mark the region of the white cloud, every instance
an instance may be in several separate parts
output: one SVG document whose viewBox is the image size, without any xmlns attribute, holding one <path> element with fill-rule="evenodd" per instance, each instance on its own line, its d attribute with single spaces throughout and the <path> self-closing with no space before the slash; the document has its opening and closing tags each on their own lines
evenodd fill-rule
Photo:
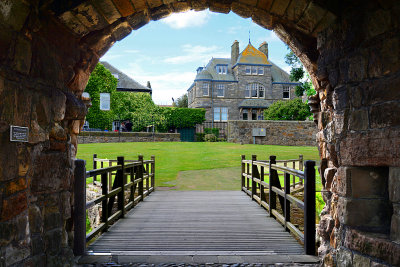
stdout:
<svg viewBox="0 0 400 267">
<path fill-rule="evenodd" d="M 186 12 L 173 14 L 166 18 L 160 21 L 175 29 L 179 29 L 191 27 L 199 27 L 205 25 L 208 21 L 211 15 L 212 14 L 208 11 L 202 11 L 198 12 L 194 11 L 188 11 Z"/>
<path fill-rule="evenodd" d="M 148 80 L 149 82 L 150 80 L 153 91 L 153 99 L 155 103 L 160 104 L 171 104 L 172 100 L 171 101 L 172 96 L 175 100 L 176 99 L 186 93 L 191 84 L 192 84 L 195 77 L 195 72 L 168 72 L 157 74 L 146 72 L 141 68 L 140 64 L 135 63 L 131 63 L 127 69 L 123 69 L 122 71 L 129 76 L 141 84 L 146 85 Z"/>
<path fill-rule="evenodd" d="M 165 58 L 163 62 L 171 64 L 182 64 L 190 62 L 198 62 L 200 66 L 206 64 L 212 57 L 221 58 L 227 58 L 231 56 L 222 50 L 218 46 L 212 45 L 214 46 L 206 46 L 186 44 L 181 47 L 183 54 L 178 56 L 174 56 Z"/>
</svg>

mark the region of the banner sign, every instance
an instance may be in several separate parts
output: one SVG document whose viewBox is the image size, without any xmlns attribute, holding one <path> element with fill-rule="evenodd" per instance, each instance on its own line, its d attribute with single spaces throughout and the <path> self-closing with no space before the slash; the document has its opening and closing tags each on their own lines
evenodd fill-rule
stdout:
<svg viewBox="0 0 400 267">
<path fill-rule="evenodd" d="M 17 142 L 28 142 L 29 130 L 29 128 L 28 127 L 12 126 L 11 124 L 10 129 L 10 141 Z"/>
<path fill-rule="evenodd" d="M 110 93 L 100 93 L 100 110 L 109 111 L 110 109 Z"/>
</svg>

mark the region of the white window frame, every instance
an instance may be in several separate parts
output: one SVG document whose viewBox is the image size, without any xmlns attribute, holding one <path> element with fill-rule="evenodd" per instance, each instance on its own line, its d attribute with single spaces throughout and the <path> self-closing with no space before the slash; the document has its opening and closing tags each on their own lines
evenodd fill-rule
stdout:
<svg viewBox="0 0 400 267">
<path fill-rule="evenodd" d="M 210 94 L 209 95 L 210 84 L 208 82 L 204 82 L 202 85 L 202 95 L 205 96 L 209 96 Z M 207 94 L 204 94 L 204 90 L 207 90 Z"/>
<path fill-rule="evenodd" d="M 228 119 L 228 108 L 226 107 L 214 107 L 214 112 L 213 117 L 214 115 L 214 121 L 227 121 Z"/>
<path fill-rule="evenodd" d="M 251 75 L 257 75 L 258 71 L 258 68 L 256 66 L 252 66 L 251 69 Z"/>
<path fill-rule="evenodd" d="M 217 65 L 216 68 L 216 72 L 219 74 L 227 74 L 227 65 Z"/>
<path fill-rule="evenodd" d="M 258 69 L 257 74 L 261 76 L 264 75 L 264 67 L 258 67 Z"/>
<path fill-rule="evenodd" d="M 251 75 L 251 66 L 247 66 L 246 65 L 245 70 L 246 75 Z"/>
<path fill-rule="evenodd" d="M 290 86 L 285 86 L 284 84 L 283 89 L 283 93 L 282 98 L 285 99 L 290 99 Z M 285 97 L 285 93 L 288 93 L 288 97 Z"/>
<path fill-rule="evenodd" d="M 216 89 L 217 93 L 217 97 L 224 97 L 225 95 L 225 85 L 223 84 L 217 84 L 217 91 Z M 220 91 L 222 91 L 222 95 L 220 95 Z"/>
<path fill-rule="evenodd" d="M 265 98 L 265 86 L 260 83 L 250 83 L 246 85 L 245 92 L 245 98 Z M 260 91 L 264 92 L 263 93 L 263 96 L 260 96 Z M 256 93 L 256 95 L 254 97 L 253 94 L 254 90 Z M 246 96 L 247 95 L 249 96 Z"/>
</svg>

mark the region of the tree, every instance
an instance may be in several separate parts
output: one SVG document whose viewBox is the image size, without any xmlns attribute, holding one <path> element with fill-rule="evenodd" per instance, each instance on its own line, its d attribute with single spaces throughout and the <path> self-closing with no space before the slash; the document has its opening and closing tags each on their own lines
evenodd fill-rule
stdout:
<svg viewBox="0 0 400 267">
<path fill-rule="evenodd" d="M 188 108 L 188 95 L 186 94 L 184 94 L 175 101 L 174 100 L 173 105 L 174 107 L 183 108 Z"/>
<path fill-rule="evenodd" d="M 290 73 L 290 77 L 291 81 L 300 83 L 300 85 L 296 86 L 295 91 L 296 96 L 300 97 L 304 95 L 305 92 L 307 96 L 309 96 L 314 95 L 316 92 L 311 82 L 311 79 L 309 75 L 304 69 L 304 67 L 299 59 L 294 53 L 294 52 L 290 50 L 290 52 L 285 55 L 285 62 L 292 67 Z M 301 80 L 306 77 L 306 81 L 301 81 Z"/>
<path fill-rule="evenodd" d="M 90 128 L 111 129 L 111 124 L 114 118 L 114 114 L 112 110 L 115 108 L 116 102 L 112 98 L 116 91 L 118 80 L 112 75 L 110 71 L 106 69 L 103 65 L 99 63 L 96 66 L 90 77 L 87 85 L 85 89 L 85 92 L 89 93 L 91 99 L 92 105 L 89 110 L 86 118 L 87 122 L 88 120 Z M 100 110 L 100 93 L 110 93 L 111 97 L 111 111 L 104 111 Z"/>
<path fill-rule="evenodd" d="M 307 119 L 312 114 L 309 108 L 308 104 L 302 102 L 302 100 L 298 98 L 294 99 L 285 101 L 278 101 L 272 104 L 268 109 L 264 110 L 264 118 L 267 120 L 298 120 L 303 121 Z"/>
</svg>

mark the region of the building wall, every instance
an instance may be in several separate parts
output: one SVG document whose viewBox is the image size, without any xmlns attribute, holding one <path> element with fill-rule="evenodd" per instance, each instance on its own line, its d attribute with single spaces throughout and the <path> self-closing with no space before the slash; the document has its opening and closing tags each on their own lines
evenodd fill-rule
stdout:
<svg viewBox="0 0 400 267">
<path fill-rule="evenodd" d="M 252 129 L 255 128 L 262 128 L 266 129 L 266 137 L 256 137 L 255 144 L 272 145 L 301 146 L 317 146 L 316 139 L 317 128 L 313 122 L 307 121 L 248 121 L 238 120 L 236 121 L 228 121 L 228 134 L 227 141 L 229 142 L 245 144 L 253 144 Z"/>
<path fill-rule="evenodd" d="M 152 141 L 159 142 L 180 142 L 180 133 L 155 133 L 153 138 L 153 133 L 141 132 L 124 133 L 106 132 L 81 132 L 78 137 L 78 141 L 80 144 L 91 143 L 106 143 L 129 142 L 154 142 Z"/>
</svg>

